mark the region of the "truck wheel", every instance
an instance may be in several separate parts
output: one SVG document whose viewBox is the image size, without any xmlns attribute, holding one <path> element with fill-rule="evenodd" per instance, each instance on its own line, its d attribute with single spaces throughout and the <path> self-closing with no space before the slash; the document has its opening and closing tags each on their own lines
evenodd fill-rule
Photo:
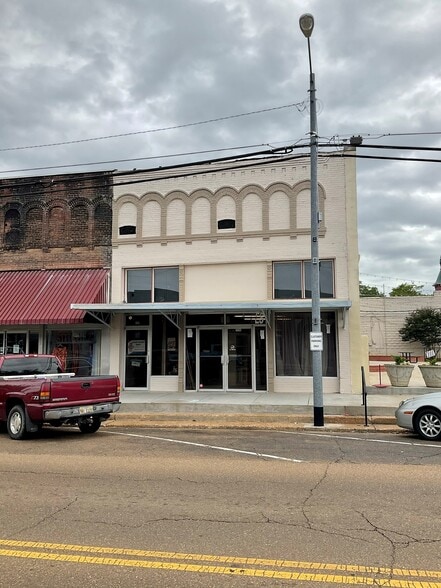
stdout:
<svg viewBox="0 0 441 588">
<path fill-rule="evenodd" d="M 7 421 L 7 430 L 9 435 L 11 439 L 17 440 L 21 440 L 25 438 L 27 433 L 26 428 L 26 417 L 24 407 L 17 405 L 12 408 L 8 414 Z"/>
<path fill-rule="evenodd" d="M 81 433 L 87 434 L 91 434 L 96 432 L 100 428 L 101 422 L 100 418 L 94 417 L 85 417 L 78 421 L 78 425 Z"/>
</svg>

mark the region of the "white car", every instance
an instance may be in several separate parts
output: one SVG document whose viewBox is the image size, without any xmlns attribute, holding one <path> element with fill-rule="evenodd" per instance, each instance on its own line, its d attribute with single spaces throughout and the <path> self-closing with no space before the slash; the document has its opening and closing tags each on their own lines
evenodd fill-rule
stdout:
<svg viewBox="0 0 441 588">
<path fill-rule="evenodd" d="M 410 398 L 401 402 L 395 413 L 398 426 L 416 432 L 422 439 L 429 440 L 441 440 L 441 392 L 435 392 Z"/>
</svg>

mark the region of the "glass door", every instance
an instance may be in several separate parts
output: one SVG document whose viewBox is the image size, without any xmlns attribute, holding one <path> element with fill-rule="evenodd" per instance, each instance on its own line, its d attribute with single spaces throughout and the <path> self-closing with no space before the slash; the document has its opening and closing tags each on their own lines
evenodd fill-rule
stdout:
<svg viewBox="0 0 441 588">
<path fill-rule="evenodd" d="M 228 362 L 228 390 L 252 390 L 253 385 L 252 370 L 252 355 L 251 328 L 227 328 L 227 335 Z"/>
<path fill-rule="evenodd" d="M 223 377 L 223 367 L 224 363 L 223 346 L 223 330 L 219 328 L 201 329 L 199 332 L 199 389 L 224 390 Z"/>
<path fill-rule="evenodd" d="M 126 329 L 126 345 L 125 371 L 124 388 L 148 388 L 148 329 Z"/>
<path fill-rule="evenodd" d="M 230 327 L 199 328 L 198 362 L 197 369 L 199 390 L 242 391 L 253 391 L 253 365 L 254 360 L 252 330 L 251 328 L 238 327 L 234 328 Z M 187 343 L 191 348 L 191 339 Z"/>
</svg>

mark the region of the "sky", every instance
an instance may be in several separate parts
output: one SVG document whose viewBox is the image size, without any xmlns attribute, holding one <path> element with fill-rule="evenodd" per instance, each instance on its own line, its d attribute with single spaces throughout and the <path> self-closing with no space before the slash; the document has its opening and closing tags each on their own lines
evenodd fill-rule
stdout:
<svg viewBox="0 0 441 588">
<path fill-rule="evenodd" d="M 441 159 L 440 152 L 417 150 L 423 147 L 441 147 L 441 12 L 438 0 L 77 0 L 0 0 L 0 178 L 96 170 L 144 168 L 234 154 L 309 141 L 309 69 L 307 41 L 299 29 L 299 17 L 306 12 L 313 13 L 315 25 L 311 40 L 312 65 L 316 81 L 320 143 L 333 145 L 361 134 L 364 145 L 407 146 L 411 150 L 358 148 L 358 155 Z M 385 293 L 403 281 L 423 286 L 423 292 L 431 293 L 441 265 L 441 163 L 357 159 L 358 226 L 360 257 L 360 281 Z"/>
</svg>

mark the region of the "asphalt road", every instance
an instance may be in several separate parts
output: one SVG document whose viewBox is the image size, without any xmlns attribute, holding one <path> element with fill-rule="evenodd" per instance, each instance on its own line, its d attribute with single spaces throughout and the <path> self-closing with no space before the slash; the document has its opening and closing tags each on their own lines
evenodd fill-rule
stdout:
<svg viewBox="0 0 441 588">
<path fill-rule="evenodd" d="M 311 431 L 171 430 L 121 428 L 104 429 L 92 436 L 83 436 L 75 430 L 45 429 L 40 436 L 24 442 L 11 441 L 4 433 L 0 435 L 0 586 L 35 588 L 57 586 L 120 587 L 317 586 L 376 585 L 412 588 L 441 588 L 441 503 L 438 492 L 441 485 L 441 444 L 423 442 L 410 434 L 328 433 Z"/>
</svg>

